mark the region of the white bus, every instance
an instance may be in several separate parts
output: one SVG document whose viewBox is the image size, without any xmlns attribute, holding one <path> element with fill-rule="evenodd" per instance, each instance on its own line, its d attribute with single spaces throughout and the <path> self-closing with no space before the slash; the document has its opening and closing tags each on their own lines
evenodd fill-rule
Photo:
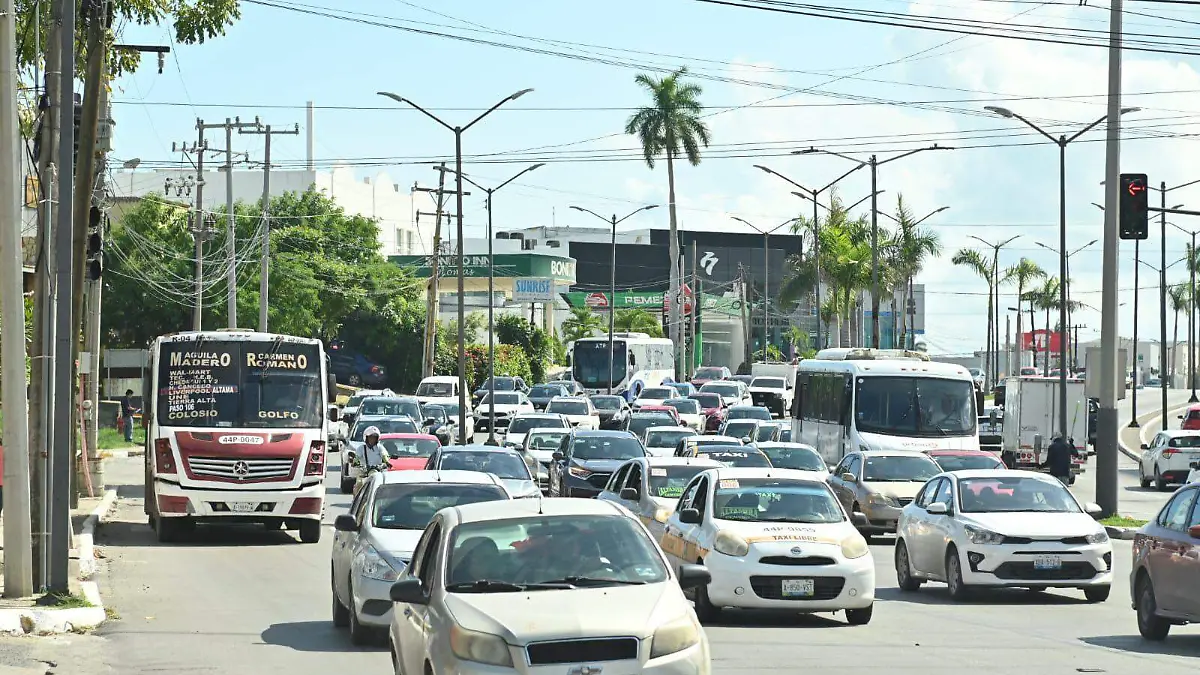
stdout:
<svg viewBox="0 0 1200 675">
<path fill-rule="evenodd" d="M 674 380 L 674 345 L 671 340 L 664 338 L 653 338 L 644 333 L 613 333 L 612 360 L 610 360 L 608 335 L 578 339 L 570 348 L 572 377 L 590 394 L 607 393 L 611 383 L 612 393 L 623 396 L 628 401 L 634 400 L 645 387 L 660 385 Z"/>
<path fill-rule="evenodd" d="M 952 364 L 931 362 L 926 354 L 912 351 L 838 348 L 821 350 L 815 358 L 800 361 L 792 410 L 792 440 L 814 446 L 832 467 L 848 452 L 856 450 L 979 450 L 974 382 L 966 368 Z"/>
<path fill-rule="evenodd" d="M 176 333 L 156 338 L 150 349 L 150 362 L 145 383 L 145 511 L 160 541 L 174 541 L 198 523 L 261 523 L 269 529 L 295 529 L 304 543 L 317 543 L 321 534 L 321 520 L 324 508 L 327 437 L 326 415 L 331 385 L 324 348 L 320 340 L 238 330 Z"/>
</svg>

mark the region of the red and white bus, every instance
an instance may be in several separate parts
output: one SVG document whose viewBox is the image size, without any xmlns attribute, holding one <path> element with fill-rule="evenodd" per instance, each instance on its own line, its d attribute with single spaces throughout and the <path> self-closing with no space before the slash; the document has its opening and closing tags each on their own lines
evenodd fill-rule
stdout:
<svg viewBox="0 0 1200 675">
<path fill-rule="evenodd" d="M 200 523 L 259 523 L 270 529 L 295 529 L 304 543 L 318 542 L 324 506 L 327 440 L 326 403 L 331 395 L 327 358 L 320 340 L 240 330 L 179 333 L 157 337 L 151 346 L 143 419 L 147 430 L 145 462 L 145 510 L 160 542 L 174 541 Z"/>
</svg>

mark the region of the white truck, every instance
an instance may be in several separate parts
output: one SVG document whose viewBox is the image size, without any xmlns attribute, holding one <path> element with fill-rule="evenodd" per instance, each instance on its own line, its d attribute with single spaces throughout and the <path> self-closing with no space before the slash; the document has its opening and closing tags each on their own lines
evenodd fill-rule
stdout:
<svg viewBox="0 0 1200 675">
<path fill-rule="evenodd" d="M 775 415 L 786 417 L 791 409 L 798 367 L 794 364 L 782 363 L 753 363 L 751 369 L 752 380 L 748 389 L 754 405 L 766 407 Z"/>
<path fill-rule="evenodd" d="M 1004 454 L 1010 458 L 1015 468 L 1036 470 L 1046 459 L 1048 446 L 1059 428 L 1059 379 L 1023 376 L 1007 378 L 1006 384 L 1002 436 Z M 1082 473 L 1088 435 L 1088 404 L 1083 380 L 1067 380 L 1067 432 L 1074 445 L 1073 476 Z"/>
</svg>

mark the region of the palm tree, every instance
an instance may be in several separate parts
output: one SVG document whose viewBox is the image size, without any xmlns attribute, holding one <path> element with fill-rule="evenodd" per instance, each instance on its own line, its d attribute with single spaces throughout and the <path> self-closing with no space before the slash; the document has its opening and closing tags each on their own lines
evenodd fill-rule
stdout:
<svg viewBox="0 0 1200 675">
<path fill-rule="evenodd" d="M 1019 371 L 1021 364 L 1020 354 L 1021 350 L 1022 318 L 1023 314 L 1020 310 L 1021 302 L 1026 299 L 1027 290 L 1036 279 L 1044 279 L 1048 274 L 1036 263 L 1023 256 L 1019 261 L 1006 270 L 1005 275 L 1016 283 L 1017 287 L 1018 308 L 1017 317 L 1016 365 Z"/>
<path fill-rule="evenodd" d="M 584 338 L 592 336 L 595 332 L 604 330 L 604 323 L 601 317 L 596 314 L 587 306 L 571 308 L 569 317 L 564 320 L 562 326 L 563 333 L 568 342 L 572 342 Z"/>
<path fill-rule="evenodd" d="M 1169 287 L 1168 292 L 1169 300 L 1174 318 L 1173 334 L 1174 338 L 1171 350 L 1171 368 L 1170 373 L 1172 387 L 1174 385 L 1177 367 L 1178 329 L 1179 313 L 1189 311 L 1191 299 L 1188 285 L 1181 283 Z"/>
<path fill-rule="evenodd" d="M 1051 333 L 1050 311 L 1059 309 L 1060 291 L 1060 282 L 1058 277 L 1047 276 L 1043 281 L 1042 286 L 1034 291 L 1031 305 L 1045 312 L 1045 334 L 1047 339 L 1043 356 L 1043 374 L 1049 377 L 1050 352 L 1050 344 L 1049 337 Z M 1061 367 L 1066 367 L 1063 363 Z"/>
<path fill-rule="evenodd" d="M 639 308 L 617 310 L 614 320 L 614 330 L 624 332 L 638 332 L 648 334 L 652 337 L 663 337 L 660 321 L 653 314 Z"/>
<path fill-rule="evenodd" d="M 636 75 L 635 80 L 651 97 L 651 103 L 633 114 L 626 122 L 625 133 L 638 136 L 647 166 L 653 170 L 657 156 L 665 154 L 667 167 L 670 244 L 670 294 L 675 298 L 679 289 L 679 244 L 677 226 L 674 165 L 675 158 L 682 154 L 693 167 L 701 163 L 700 148 L 708 146 L 710 139 L 709 129 L 701 119 L 703 109 L 699 101 L 702 90 L 699 85 L 681 80 L 688 70 L 681 68 L 664 77 L 658 78 L 645 74 Z M 680 314 L 677 308 L 679 303 L 673 303 L 670 324 L 677 352 L 682 341 Z M 676 379 L 680 379 L 681 360 L 676 353 Z"/>
<path fill-rule="evenodd" d="M 984 280 L 988 288 L 987 343 L 988 347 L 985 351 L 985 373 L 991 373 L 993 361 L 991 345 L 994 332 L 994 300 L 995 290 L 991 265 L 978 250 L 963 248 L 956 252 L 951 260 L 954 265 L 964 266 Z"/>
<path fill-rule="evenodd" d="M 897 250 L 895 261 L 899 272 L 904 278 L 904 309 L 901 313 L 900 319 L 901 345 L 907 348 L 909 341 L 908 337 L 907 308 L 912 299 L 915 278 L 922 270 L 927 259 L 939 257 L 942 251 L 942 246 L 939 235 L 935 231 L 918 227 L 901 194 L 897 200 L 896 219 L 898 223 L 894 238 L 894 244 Z"/>
</svg>

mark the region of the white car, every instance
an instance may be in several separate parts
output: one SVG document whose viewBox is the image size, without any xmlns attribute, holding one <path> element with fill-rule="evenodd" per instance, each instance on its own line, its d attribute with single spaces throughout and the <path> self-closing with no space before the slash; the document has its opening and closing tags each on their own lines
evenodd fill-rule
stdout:
<svg viewBox="0 0 1200 675">
<path fill-rule="evenodd" d="M 1187 478 L 1187 484 L 1191 484 L 1200 481 L 1200 461 L 1194 461 L 1191 465 L 1189 474 Z"/>
<path fill-rule="evenodd" d="M 737 405 L 752 405 L 753 402 L 746 387 L 742 383 L 732 380 L 723 380 L 707 383 L 700 387 L 699 391 L 705 393 L 715 393 L 721 396 L 725 407 L 731 407 Z"/>
<path fill-rule="evenodd" d="M 760 376 L 754 378 L 751 382 L 748 390 L 754 405 L 765 407 L 774 415 L 785 417 L 791 409 L 793 394 L 792 386 L 786 378 L 773 376 Z"/>
<path fill-rule="evenodd" d="M 1146 488 L 1153 482 L 1159 491 L 1167 491 L 1170 484 L 1185 484 L 1191 481 L 1192 462 L 1200 461 L 1200 430 L 1166 430 L 1157 433 L 1151 443 L 1142 445 L 1142 456 L 1139 462 L 1139 477 L 1141 487 Z"/>
<path fill-rule="evenodd" d="M 531 470 L 535 475 L 543 491 L 548 488 L 549 466 L 553 459 L 553 453 L 559 450 L 563 439 L 570 433 L 568 429 L 555 429 L 533 428 L 525 436 L 521 449 Z"/>
<path fill-rule="evenodd" d="M 544 412 L 564 415 L 573 427 L 590 430 L 598 430 L 600 423 L 599 413 L 587 397 L 554 397 L 548 404 Z"/>
<path fill-rule="evenodd" d="M 672 457 L 683 439 L 697 436 L 696 432 L 689 427 L 669 426 L 659 426 L 646 429 L 643 445 L 649 455 L 659 457 Z"/>
<path fill-rule="evenodd" d="M 457 376 L 433 376 L 422 379 L 417 388 L 415 394 L 420 404 L 459 404 L 459 398 L 460 382 Z M 466 398 L 468 406 L 471 400 L 469 394 Z"/>
<path fill-rule="evenodd" d="M 604 489 L 596 499 L 620 503 L 641 520 L 656 540 L 661 540 L 667 522 L 686 486 L 698 473 L 707 469 L 722 467 L 720 463 L 704 458 L 640 457 L 629 460 L 615 471 Z"/>
<path fill-rule="evenodd" d="M 664 405 L 670 406 L 676 410 L 679 415 L 681 424 L 691 428 L 698 433 L 703 433 L 705 425 L 706 419 L 699 402 L 690 398 L 674 398 L 664 401 Z"/>
<path fill-rule="evenodd" d="M 359 389 L 354 395 L 349 398 L 347 402 L 342 408 L 342 417 L 343 421 L 349 424 L 353 422 L 358 413 L 360 405 L 363 399 L 370 397 L 393 397 L 397 395 L 390 389 Z"/>
<path fill-rule="evenodd" d="M 494 413 L 496 429 L 506 428 L 514 417 L 521 414 L 535 412 L 534 406 L 524 393 L 513 391 L 497 391 L 492 395 L 485 395 L 475 411 L 475 430 L 481 430 L 489 428 Z"/>
<path fill-rule="evenodd" d="M 571 425 L 567 418 L 560 414 L 527 412 L 513 418 L 506 429 L 503 444 L 510 447 L 519 448 L 523 446 L 526 434 L 532 429 L 558 429 L 571 430 Z"/>
<path fill-rule="evenodd" d="M 737 419 L 727 420 L 721 427 L 719 434 L 725 437 L 729 437 L 739 439 L 745 443 L 752 443 L 757 439 L 758 427 L 762 422 L 759 420 L 743 418 Z"/>
<path fill-rule="evenodd" d="M 706 675 L 712 671 L 707 637 L 682 589 L 706 585 L 711 578 L 705 567 L 690 565 L 675 571 L 640 523 L 620 505 L 598 500 L 548 498 L 469 505 L 440 511 L 433 517 L 408 567 L 391 589 L 390 598 L 396 603 L 390 630 L 390 648 L 394 672 L 416 675 L 433 672 L 466 675 L 493 675 L 503 673 L 554 673 L 584 675 L 635 673 L 666 675 L 685 673 Z"/>
<path fill-rule="evenodd" d="M 391 585 L 410 562 L 424 528 L 438 509 L 477 502 L 511 499 L 498 478 L 490 474 L 464 471 L 395 471 L 375 474 L 354 497 L 348 512 L 337 517 L 331 559 L 332 615 L 334 626 L 341 627 L 349 626 L 352 642 L 363 645 L 376 636 L 382 636 L 383 630 L 391 622 L 392 604 L 389 595 Z"/>
<path fill-rule="evenodd" d="M 848 624 L 861 625 L 871 621 L 875 596 L 875 566 L 867 543 L 825 482 L 825 473 L 768 468 L 717 468 L 703 471 L 690 482 L 665 526 L 662 547 L 672 561 L 679 564 L 702 562 L 711 570 L 712 582 L 695 590 L 696 613 L 702 621 L 714 620 L 724 606 L 806 613 L 845 611 Z"/>
<path fill-rule="evenodd" d="M 745 445 L 740 439 L 716 435 L 696 435 L 684 439 L 683 447 L 676 447 L 675 456 L 690 456 L 694 455 L 697 448 L 708 446 L 716 446 Z"/>
<path fill-rule="evenodd" d="M 654 406 L 663 405 L 666 400 L 676 398 L 679 394 L 674 388 L 667 386 L 645 387 L 638 396 L 632 403 L 632 408 L 636 410 L 643 406 Z"/>
<path fill-rule="evenodd" d="M 1095 503 L 1082 506 L 1060 481 L 1040 472 L 992 469 L 946 472 L 931 478 L 918 494 L 917 499 L 903 509 L 898 524 L 894 560 L 900 589 L 915 592 L 927 579 L 947 583 L 952 599 L 962 600 L 978 587 L 1081 588 L 1089 602 L 1102 602 L 1108 598 L 1112 581 L 1112 545 L 1105 528 L 1093 518 L 1102 511 Z"/>
</svg>

